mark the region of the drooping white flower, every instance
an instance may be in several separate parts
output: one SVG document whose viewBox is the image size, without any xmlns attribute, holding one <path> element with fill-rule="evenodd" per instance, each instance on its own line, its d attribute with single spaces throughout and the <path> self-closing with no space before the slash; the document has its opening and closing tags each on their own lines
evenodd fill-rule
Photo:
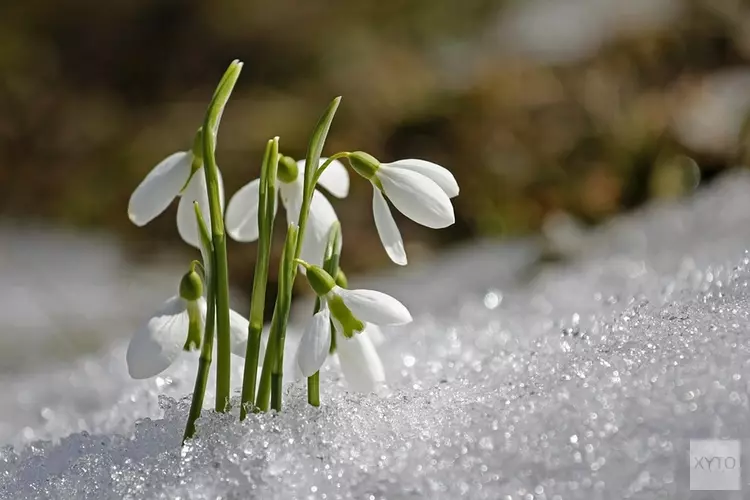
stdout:
<svg viewBox="0 0 750 500">
<path fill-rule="evenodd" d="M 373 213 L 375 222 L 382 244 L 392 261 L 400 265 L 407 265 L 407 259 L 401 235 L 386 201 L 386 196 L 401 213 L 421 225 L 435 229 L 450 226 L 456 221 L 451 199 L 459 194 L 459 187 L 453 175 L 445 168 L 432 162 L 416 159 L 409 159 L 388 163 L 381 163 L 367 153 L 357 152 L 348 156 L 350 163 L 355 170 L 373 184 Z"/>
<path fill-rule="evenodd" d="M 353 380 L 352 385 L 360 388 L 366 385 L 361 381 L 368 380 L 371 385 L 382 380 L 383 369 L 369 335 L 363 335 L 368 325 L 401 325 L 411 322 L 412 318 L 407 308 L 395 298 L 381 292 L 366 289 L 350 290 L 336 285 L 332 277 L 318 266 L 301 263 L 307 270 L 307 278 L 311 286 L 323 303 L 322 310 L 315 315 L 305 331 L 298 347 L 297 357 L 299 368 L 304 376 L 310 376 L 319 370 L 326 358 L 331 344 L 331 321 L 339 334 L 337 348 L 344 340 L 349 341 L 344 346 L 340 354 L 342 369 L 349 373 L 346 380 Z M 367 363 L 357 368 L 353 366 L 359 363 Z"/>
<path fill-rule="evenodd" d="M 130 376 L 135 379 L 143 379 L 155 376 L 169 367 L 184 350 L 199 349 L 206 319 L 207 309 L 206 299 L 198 294 L 185 294 L 181 285 L 181 293 L 166 300 L 139 330 L 135 332 L 129 344 L 126 356 L 126 360 Z M 248 321 L 235 311 L 230 310 L 230 338 L 231 350 L 234 354 L 244 357 L 247 343 Z M 189 338 L 191 320 L 197 322 L 198 338 Z"/>
<path fill-rule="evenodd" d="M 177 226 L 179 234 L 185 242 L 195 247 L 201 246 L 193 206 L 193 201 L 198 201 L 210 231 L 209 207 L 205 176 L 201 162 L 196 160 L 192 151 L 182 151 L 170 155 L 153 168 L 136 188 L 129 199 L 128 214 L 131 221 L 138 226 L 143 226 L 165 211 L 175 198 L 180 197 L 177 214 Z M 219 192 L 222 208 L 224 203 L 223 180 L 219 172 Z"/>
<path fill-rule="evenodd" d="M 246 242 L 254 241 L 259 237 L 258 216 L 260 179 L 255 179 L 241 188 L 229 201 L 225 218 L 225 224 L 228 234 L 237 241 Z M 306 261 L 321 265 L 329 231 L 338 218 L 330 202 L 320 191 L 315 190 L 312 198 L 301 255 Z M 305 164 L 303 160 L 295 162 L 286 156 L 280 160 L 276 195 L 280 197 L 286 212 L 287 222 L 297 224 L 302 201 Z M 343 198 L 347 196 L 349 188 L 349 178 L 347 168 L 337 160 L 333 160 L 321 176 L 318 183 L 336 197 Z M 323 158 L 320 161 L 321 165 L 327 159 Z"/>
</svg>

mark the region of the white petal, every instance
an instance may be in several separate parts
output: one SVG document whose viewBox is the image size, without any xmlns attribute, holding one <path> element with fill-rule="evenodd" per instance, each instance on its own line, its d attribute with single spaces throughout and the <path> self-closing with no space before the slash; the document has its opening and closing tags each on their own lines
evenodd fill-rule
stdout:
<svg viewBox="0 0 750 500">
<path fill-rule="evenodd" d="M 381 165 L 377 175 L 383 187 L 385 194 L 399 211 L 414 221 L 424 226 L 437 229 L 447 227 L 455 222 L 454 211 L 449 197 L 437 184 L 428 177 L 410 170 Z"/>
<path fill-rule="evenodd" d="M 396 325 L 405 324 L 411 322 L 412 318 L 407 308 L 400 302 L 396 299 L 384 293 L 372 290 L 361 289 L 351 290 L 344 289 L 337 286 L 331 291 L 340 296 L 345 304 L 357 318 L 362 321 L 372 323 L 378 325 Z"/>
<path fill-rule="evenodd" d="M 365 335 L 369 337 L 373 344 L 373 345 L 377 346 L 382 345 L 385 341 L 385 337 L 380 327 L 376 325 L 371 323 L 367 323 L 363 332 L 360 333 L 360 335 Z"/>
<path fill-rule="evenodd" d="M 338 160 L 333 160 L 320 177 L 317 184 L 323 187 L 334 196 L 338 198 L 344 198 L 348 195 L 350 183 L 349 174 L 347 169 L 343 163 Z M 320 166 L 328 159 L 326 158 L 320 158 Z M 303 166 L 301 171 L 305 171 Z M 302 163 L 304 167 L 304 159 Z"/>
<path fill-rule="evenodd" d="M 163 212 L 178 195 L 187 181 L 191 171 L 192 161 L 192 154 L 188 152 L 179 152 L 171 155 L 162 161 L 152 169 L 134 191 L 130 198 L 128 208 L 128 216 L 133 223 L 139 226 L 143 226 Z"/>
<path fill-rule="evenodd" d="M 200 238 L 195 213 L 193 206 L 194 201 L 198 202 L 205 222 L 210 235 L 211 225 L 210 211 L 204 170 L 201 168 L 196 171 L 182 194 L 178 205 L 177 218 L 177 226 L 179 234 L 185 242 L 195 247 L 200 248 Z M 219 184 L 220 204 L 223 211 L 224 201 L 224 196 L 223 181 L 220 171 L 218 176 Z"/>
<path fill-rule="evenodd" d="M 287 213 L 287 220 L 290 224 L 292 223 L 297 224 L 302 202 L 303 190 L 302 184 L 299 180 L 292 183 L 279 182 L 279 195 Z"/>
<path fill-rule="evenodd" d="M 315 189 L 312 199 L 303 243 L 301 251 L 301 258 L 307 262 L 317 265 L 322 266 L 329 235 L 332 226 L 338 219 L 336 214 L 331 204 L 323 194 Z"/>
<path fill-rule="evenodd" d="M 240 314 L 230 308 L 230 344 L 231 352 L 236 355 L 244 358 L 246 353 L 249 327 L 249 321 Z"/>
<path fill-rule="evenodd" d="M 259 195 L 260 179 L 255 179 L 241 188 L 233 195 L 228 204 L 225 217 L 225 225 L 227 234 L 235 240 L 242 242 L 248 242 L 257 240 L 259 236 L 258 216 L 259 206 Z"/>
<path fill-rule="evenodd" d="M 426 176 L 432 180 L 451 198 L 456 197 L 459 193 L 459 187 L 455 178 L 451 172 L 445 168 L 437 164 L 425 160 L 414 159 L 401 160 L 384 165 L 410 170 Z"/>
<path fill-rule="evenodd" d="M 337 352 L 341 368 L 348 385 L 354 392 L 371 392 L 381 383 L 385 381 L 385 374 L 382 362 L 370 338 L 358 333 L 351 338 L 347 338 L 342 335 L 337 336 Z"/>
<path fill-rule="evenodd" d="M 130 376 L 135 379 L 143 379 L 157 375 L 170 366 L 182 350 L 187 339 L 189 323 L 186 301 L 175 295 L 166 301 L 162 306 L 132 338 L 128 347 L 126 359 Z"/>
<path fill-rule="evenodd" d="M 330 348 L 331 340 L 330 315 L 327 307 L 323 307 L 319 312 L 315 314 L 305 330 L 298 347 L 297 356 L 297 363 L 304 377 L 308 377 L 319 371 L 326 359 Z"/>
<path fill-rule="evenodd" d="M 373 189 L 373 213 L 376 226 L 381 241 L 388 255 L 394 263 L 402 266 L 407 264 L 407 259 L 401 235 L 399 230 L 394 220 L 386 201 L 378 189 Z"/>
</svg>

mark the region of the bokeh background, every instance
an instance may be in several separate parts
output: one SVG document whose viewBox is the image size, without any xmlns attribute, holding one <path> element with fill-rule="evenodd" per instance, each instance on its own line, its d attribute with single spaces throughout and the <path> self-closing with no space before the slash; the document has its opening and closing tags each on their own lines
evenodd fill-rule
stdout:
<svg viewBox="0 0 750 500">
<path fill-rule="evenodd" d="M 312 126 L 332 97 L 344 96 L 325 151 L 364 150 L 385 161 L 409 157 L 427 158 L 453 170 L 462 188 L 455 204 L 458 223 L 446 230 L 431 232 L 397 215 L 411 262 L 427 261 L 434 252 L 475 239 L 556 231 L 549 224 L 593 225 L 653 199 L 688 196 L 722 172 L 746 164 L 747 112 L 750 106 L 750 4 L 742 0 L 494 0 L 436 1 L 376 0 L 308 2 L 297 0 L 222 0 L 218 1 L 126 0 L 10 1 L 0 4 L 0 214 L 3 226 L 0 243 L 6 317 L 29 304 L 17 291 L 28 284 L 31 270 L 47 273 L 40 283 L 51 289 L 81 272 L 105 252 L 120 252 L 126 260 L 146 265 L 165 256 L 194 256 L 178 237 L 174 220 L 175 206 L 143 229 L 132 226 L 125 212 L 131 191 L 157 162 L 172 152 L 188 148 L 216 83 L 232 58 L 242 59 L 246 65 L 223 119 L 218 154 L 228 195 L 258 175 L 265 140 L 279 134 L 284 153 L 302 158 Z M 334 202 L 346 235 L 343 266 L 351 273 L 371 272 L 390 265 L 372 223 L 370 186 L 355 178 L 349 199 Z M 97 240 L 85 250 L 65 247 L 73 262 L 52 258 L 47 238 L 50 228 L 115 239 Z M 229 243 L 233 286 L 244 290 L 250 285 L 256 246 Z M 28 236 L 27 227 L 44 228 Z M 58 305 L 61 292 L 48 300 Z"/>
</svg>

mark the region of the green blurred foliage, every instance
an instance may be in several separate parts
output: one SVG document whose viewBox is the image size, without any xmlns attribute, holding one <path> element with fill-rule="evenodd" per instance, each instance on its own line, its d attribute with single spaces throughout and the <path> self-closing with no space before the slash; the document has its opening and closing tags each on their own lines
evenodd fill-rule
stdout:
<svg viewBox="0 0 750 500">
<path fill-rule="evenodd" d="M 362 149 L 385 161 L 411 157 L 430 159 L 453 170 L 462 188 L 456 201 L 457 225 L 444 231 L 427 231 L 397 215 L 412 262 L 431 248 L 484 235 L 517 235 L 539 230 L 547 215 L 563 211 L 593 224 L 654 197 L 681 196 L 720 171 L 744 162 L 744 140 L 723 151 L 700 152 L 681 142 L 670 127 L 676 111 L 689 104 L 704 75 L 748 63 L 747 6 L 736 0 L 675 0 L 680 16 L 664 26 L 635 25 L 597 45 L 593 53 L 564 62 L 546 62 L 506 47 L 496 33 L 507 13 L 523 7 L 523 2 L 482 0 L 455 2 L 372 1 L 226 0 L 217 1 L 69 0 L 63 4 L 46 0 L 11 0 L 0 7 L 0 212 L 5 216 L 49 219 L 67 225 L 110 228 L 120 234 L 135 255 L 148 255 L 158 242 L 178 242 L 173 209 L 141 230 L 131 225 L 125 213 L 129 194 L 151 167 L 171 152 L 189 147 L 215 84 L 231 58 L 243 59 L 246 67 L 222 121 L 218 157 L 229 195 L 258 175 L 265 140 L 279 134 L 284 154 L 302 158 L 311 128 L 332 96 L 345 97 L 330 135 L 327 152 Z M 333 202 L 342 221 L 345 242 L 344 267 L 355 272 L 387 263 L 372 222 L 370 186 L 355 178 L 349 199 Z M 245 281 L 251 273 L 254 246 L 231 244 L 234 272 Z"/>
</svg>

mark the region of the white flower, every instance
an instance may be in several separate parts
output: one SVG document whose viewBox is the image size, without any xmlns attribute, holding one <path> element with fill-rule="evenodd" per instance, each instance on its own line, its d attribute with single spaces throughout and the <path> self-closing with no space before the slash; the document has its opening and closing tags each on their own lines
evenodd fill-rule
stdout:
<svg viewBox="0 0 750 500">
<path fill-rule="evenodd" d="M 371 290 L 348 290 L 335 285 L 329 292 L 322 297 L 324 301 L 321 310 L 313 316 L 301 339 L 296 357 L 302 374 L 307 377 L 318 371 L 326 359 L 331 343 L 331 319 L 334 324 L 337 332 L 341 333 L 337 346 L 344 344 L 340 357 L 342 368 L 354 387 L 362 387 L 360 380 L 382 381 L 383 370 L 372 341 L 364 332 L 375 325 L 399 325 L 411 322 L 412 318 L 406 307 L 394 298 L 386 294 Z M 359 373 L 354 365 L 364 361 L 368 363 L 359 368 L 366 374 L 358 379 L 355 373 Z M 378 329 L 373 332 L 379 338 L 383 336 Z M 308 269 L 308 277 L 312 270 Z"/>
<path fill-rule="evenodd" d="M 128 214 L 131 221 L 138 226 L 143 226 L 162 213 L 176 197 L 180 197 L 177 214 L 177 227 L 180 235 L 186 243 L 196 247 L 201 245 L 193 205 L 194 200 L 198 202 L 209 230 L 211 226 L 210 221 L 208 197 L 203 166 L 193 171 L 194 155 L 189 150 L 172 154 L 153 168 L 136 188 L 129 199 Z M 219 172 L 219 192 L 222 208 L 224 203 L 223 181 Z"/>
<path fill-rule="evenodd" d="M 225 224 L 228 234 L 237 241 L 246 242 L 254 241 L 259 237 L 258 216 L 260 179 L 255 179 L 241 188 L 229 201 L 225 218 Z M 311 202 L 301 254 L 302 258 L 311 263 L 322 264 L 329 231 L 334 222 L 339 220 L 330 202 L 321 192 L 315 189 Z M 304 172 L 304 160 L 296 162 L 296 172 L 288 172 L 286 179 L 291 182 L 284 182 L 281 174 L 276 184 L 277 192 L 285 208 L 288 224 L 297 224 L 302 201 Z M 347 168 L 340 162 L 334 159 L 321 176 L 318 183 L 336 197 L 343 198 L 347 196 L 349 188 L 349 178 Z M 326 159 L 322 158 L 320 161 L 321 165 Z M 284 168 L 280 161 L 279 168 Z"/>
<path fill-rule="evenodd" d="M 373 213 L 375 222 L 382 244 L 392 261 L 400 265 L 407 265 L 407 259 L 401 235 L 385 199 L 386 196 L 396 208 L 407 217 L 424 226 L 437 229 L 449 226 L 455 222 L 454 210 L 450 199 L 459 194 L 459 187 L 453 175 L 444 167 L 428 161 L 416 159 L 409 159 L 388 163 L 380 163 L 367 153 L 357 152 L 350 155 L 349 159 L 354 169 L 373 183 Z"/>
<path fill-rule="evenodd" d="M 177 295 L 167 300 L 132 337 L 127 350 L 126 359 L 130 376 L 135 379 L 144 379 L 157 375 L 169 367 L 185 348 L 188 337 L 188 331 L 191 314 L 198 313 L 201 322 L 200 331 L 202 336 L 205 322 L 207 305 L 205 299 L 201 297 L 194 301 L 189 301 Z M 248 321 L 235 311 L 230 310 L 230 325 L 231 351 L 235 354 L 244 358 L 247 340 Z"/>
<path fill-rule="evenodd" d="M 355 392 L 371 392 L 381 383 L 385 382 L 385 374 L 382 362 L 375 347 L 382 342 L 382 334 L 376 325 L 368 323 L 363 331 L 350 338 L 341 335 L 337 335 L 337 347 L 336 352 L 343 375 L 349 386 Z M 306 330 L 299 344 L 296 357 L 299 371 L 303 376 L 307 377 L 320 370 L 328 355 L 332 336 L 329 310 L 324 306 L 319 312 L 314 315 Z"/>
</svg>

